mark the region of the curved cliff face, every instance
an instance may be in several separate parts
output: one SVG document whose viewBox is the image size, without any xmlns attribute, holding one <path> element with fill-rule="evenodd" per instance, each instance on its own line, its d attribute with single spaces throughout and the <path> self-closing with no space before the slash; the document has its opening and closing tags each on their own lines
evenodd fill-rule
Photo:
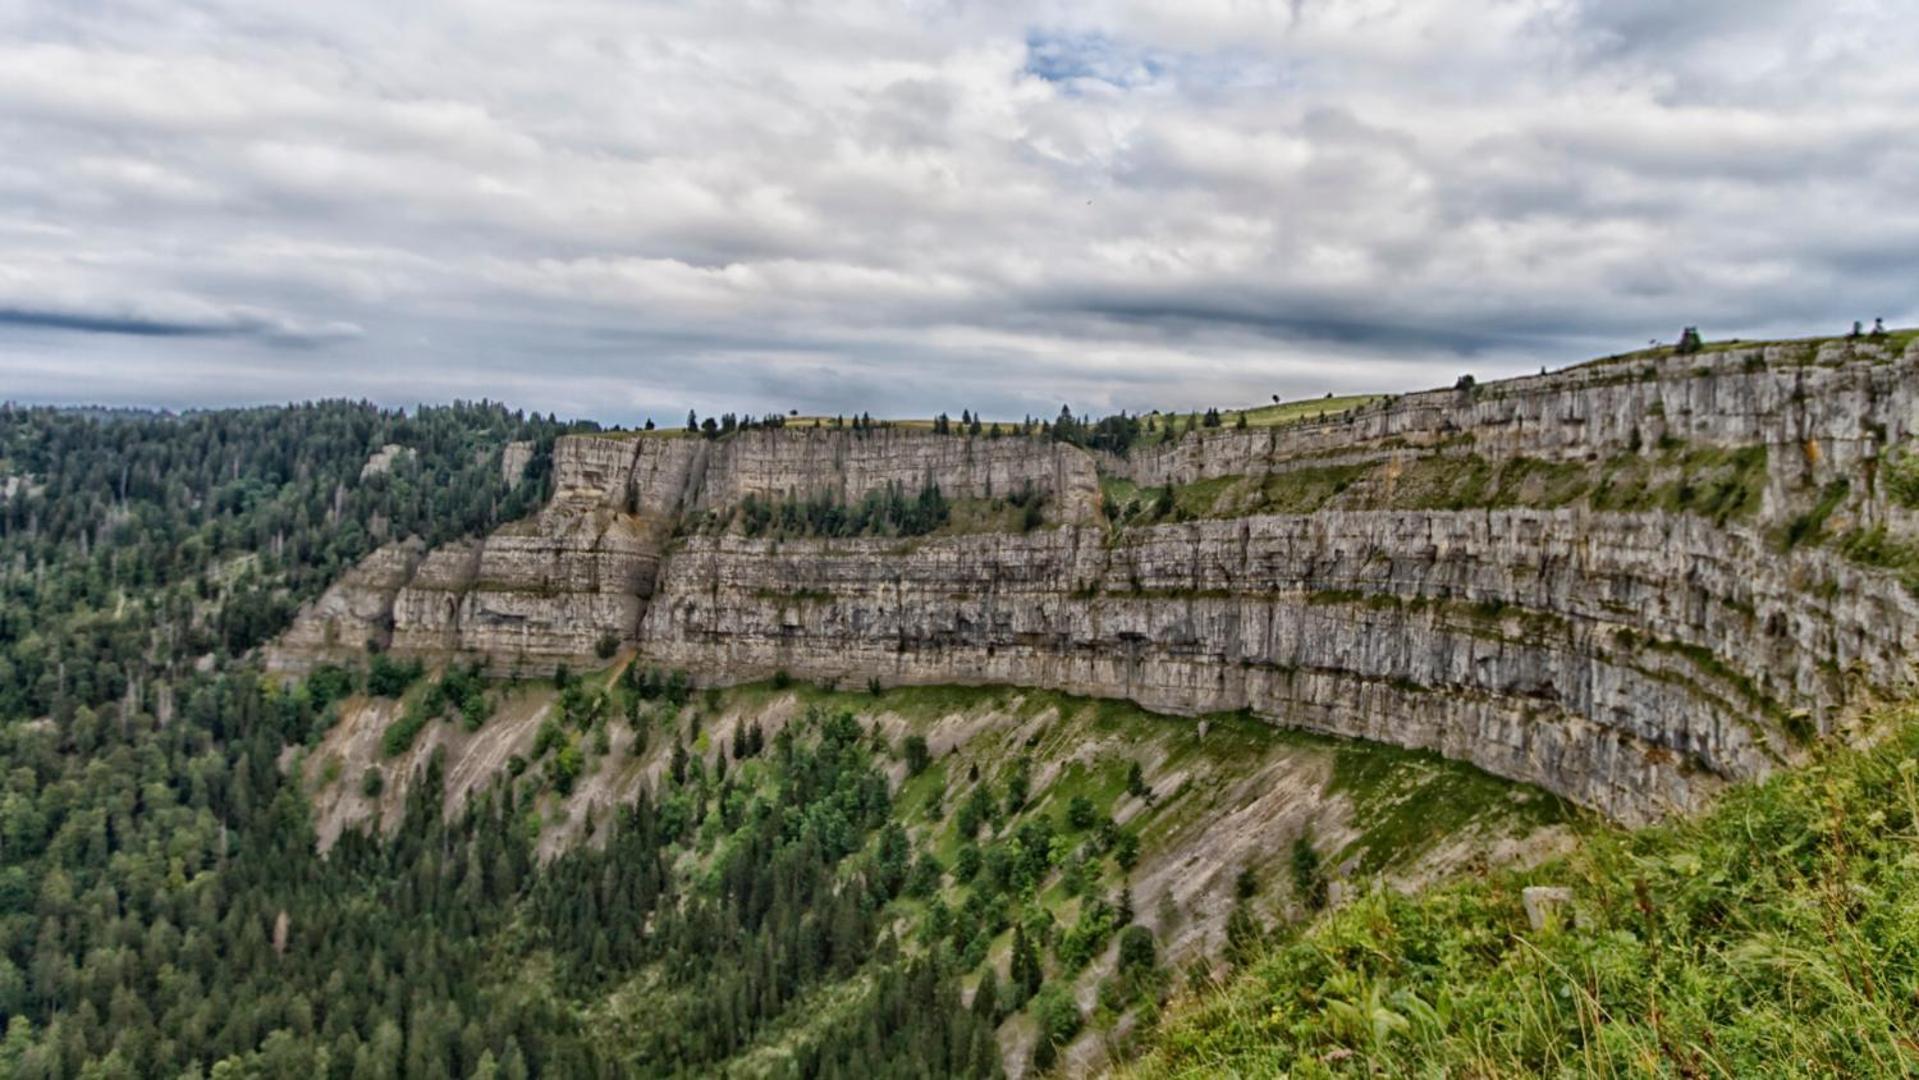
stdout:
<svg viewBox="0 0 1919 1080">
<path fill-rule="evenodd" d="M 1029 537 L 957 537 L 902 551 L 888 541 L 801 543 L 701 537 L 676 556 L 643 624 L 642 647 L 651 658 L 716 678 L 761 678 L 779 669 L 803 677 L 896 683 L 1005 683 L 1127 698 L 1172 713 L 1247 708 L 1278 723 L 1440 751 L 1636 822 L 1697 805 L 1722 779 L 1752 777 L 1793 756 L 1810 731 L 1838 723 L 1853 667 L 1896 679 L 1919 626 L 1919 605 L 1901 591 L 1818 550 L 1777 557 L 1749 530 L 1723 530 L 1686 515 L 1509 510 L 1438 513 L 1321 513 L 1150 527 L 1110 543 L 1104 530 L 1064 528 Z M 1808 594 L 1804 581 L 1838 582 L 1830 601 Z"/>
<path fill-rule="evenodd" d="M 1880 526 L 1896 539 L 1919 531 L 1876 479 L 1883 454 L 1918 427 L 1919 347 L 1898 355 L 1868 343 L 1773 347 L 1596 363 L 1549 376 L 1399 397 L 1319 421 L 1269 429 L 1215 430 L 1101 459 L 1048 440 L 810 429 L 757 430 L 714 441 L 676 436 L 568 438 L 555 449 L 555 500 L 539 515 L 482 540 L 425 554 L 384 553 L 320 600 L 289 635 L 284 652 L 297 657 L 319 640 L 357 642 L 352 620 L 389 621 L 395 650 L 485 657 L 496 670 L 589 659 L 604 638 L 636 647 L 643 659 L 719 682 L 789 675 L 861 683 L 1002 683 L 1122 698 L 1178 714 L 1242 708 L 1281 724 L 1436 750 L 1637 822 L 1696 806 L 1727 780 L 1755 777 L 1842 728 L 1861 694 L 1905 686 L 1919 606 L 1891 573 L 1853 565 L 1820 538 Z M 1029 488 L 1048 497 L 1047 524 L 1033 531 L 835 540 L 672 534 L 684 514 L 824 491 L 847 501 L 892 484 L 909 491 L 931 481 L 951 498 L 991 499 Z M 1175 485 L 1181 512 L 1108 521 L 1100 506 L 1100 473 L 1121 485 Z"/>
</svg>

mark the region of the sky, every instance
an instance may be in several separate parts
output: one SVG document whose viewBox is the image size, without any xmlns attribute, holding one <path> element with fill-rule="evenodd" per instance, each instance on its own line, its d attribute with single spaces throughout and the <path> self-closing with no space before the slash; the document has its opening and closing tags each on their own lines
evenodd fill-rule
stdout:
<svg viewBox="0 0 1919 1080">
<path fill-rule="evenodd" d="M 686 412 L 1042 415 L 1175 408 L 1449 384 L 1622 352 L 1697 324 L 1709 339 L 1833 333 L 1856 319 L 1919 323 L 1919 25 L 1908 0 L 1428 0 L 797 3 L 377 0 L 0 0 L 0 400 L 188 408 L 347 396 L 393 405 L 480 398 L 613 423 L 680 422 Z"/>
</svg>

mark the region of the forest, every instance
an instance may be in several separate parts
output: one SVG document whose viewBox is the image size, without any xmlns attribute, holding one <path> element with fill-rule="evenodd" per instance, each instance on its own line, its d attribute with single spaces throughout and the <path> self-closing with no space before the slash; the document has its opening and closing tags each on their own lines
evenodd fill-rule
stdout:
<svg viewBox="0 0 1919 1080">
<path fill-rule="evenodd" d="M 1151 990 L 1152 937 L 1129 922 L 1127 896 L 1097 896 L 1081 926 L 1061 931 L 1033 920 L 1033 890 L 1069 848 L 1055 833 L 1087 838 L 1072 860 L 1125 859 L 1135 840 L 1077 806 L 1058 821 L 1022 814 L 1027 780 L 972 784 L 959 811 L 969 840 L 950 869 L 907 839 L 882 767 L 926 768 L 923 740 L 889 744 L 851 713 L 818 711 L 768 737 L 756 730 L 709 755 L 693 752 L 687 681 L 676 673 L 629 669 L 610 704 L 573 685 L 533 760 L 509 769 L 451 819 L 440 813 L 437 758 L 412 787 L 402 825 L 389 835 L 348 833 L 324 856 L 317 854 L 310 806 L 283 755 L 317 744 L 347 694 L 406 695 L 414 703 L 385 735 L 390 757 L 432 722 L 486 723 L 494 688 L 474 669 L 434 672 L 376 655 L 361 669 L 325 667 L 294 683 L 262 675 L 251 652 L 335 575 L 383 541 L 411 534 L 439 542 L 527 514 L 546 496 L 552 440 L 570 426 L 480 403 L 406 413 L 342 403 L 179 416 L 0 409 L 8 495 L 0 514 L 0 984 L 0 1074 L 23 1077 L 707 1075 L 753 1049 L 777 1044 L 776 1076 L 996 1075 L 998 1021 L 1023 1008 L 1050 1025 L 1040 1062 L 1077 1029 L 1080 1015 L 1057 982 L 1113 935 L 1128 931 L 1132 993 Z M 538 793 L 573 782 L 580 743 L 612 722 L 674 742 L 673 767 L 656 788 L 597 825 L 604 834 L 546 865 L 536 857 Z M 890 491 L 854 508 L 809 507 L 789 522 L 796 529 L 918 532 L 938 525 L 946 504 L 931 488 L 914 498 Z M 961 976 L 980 971 L 987 942 L 1011 929 L 1013 976 L 965 996 Z M 643 1002 L 656 1021 L 609 1030 L 594 1011 L 615 996 Z M 537 446 L 524 477 L 501 477 L 500 450 L 515 439 Z M 818 1019 L 809 1006 L 832 985 L 856 989 L 852 1004 Z M 1097 873 L 1079 869 L 1070 886 L 1095 897 Z M 372 454 L 397 445 L 384 472 L 365 467 Z M 956 907 L 933 895 L 949 884 L 968 898 Z"/>
</svg>

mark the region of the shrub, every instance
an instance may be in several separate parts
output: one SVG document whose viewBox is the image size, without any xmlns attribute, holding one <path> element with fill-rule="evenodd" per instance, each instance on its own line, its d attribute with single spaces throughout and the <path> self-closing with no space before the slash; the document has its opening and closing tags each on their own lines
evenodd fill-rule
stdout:
<svg viewBox="0 0 1919 1080">
<path fill-rule="evenodd" d="M 921 735 L 916 733 L 906 736 L 903 742 L 903 755 L 909 775 L 916 776 L 925 770 L 931 763 L 931 754 L 926 739 Z"/>
<path fill-rule="evenodd" d="M 373 657 L 367 680 L 367 692 L 374 696 L 394 698 L 401 696 L 423 673 L 423 668 L 419 661 L 399 661 L 387 654 L 382 653 Z"/>
<path fill-rule="evenodd" d="M 563 797 L 571 794 L 576 780 L 583 770 L 583 754 L 577 743 L 569 740 L 555 756 L 548 768 L 554 789 Z"/>
<path fill-rule="evenodd" d="M 1033 998 L 1030 1006 L 1037 1028 L 1037 1036 L 1034 1053 L 1034 1067 L 1039 1071 L 1050 1069 L 1057 1059 L 1058 1050 L 1071 1040 L 1081 1027 L 1081 1017 L 1069 986 L 1055 982 L 1044 985 Z"/>
<path fill-rule="evenodd" d="M 1910 446 L 1903 446 L 1886 455 L 1881 473 L 1889 495 L 1896 503 L 1908 508 L 1919 507 L 1919 454 Z"/>
<path fill-rule="evenodd" d="M 1311 833 L 1307 831 L 1295 838 L 1291 847 L 1290 867 L 1295 895 L 1306 908 L 1315 911 L 1324 908 L 1328 897 L 1328 889 L 1320 857 L 1314 845 Z"/>
<path fill-rule="evenodd" d="M 1148 786 L 1144 780 L 1142 767 L 1138 761 L 1129 762 L 1128 772 L 1126 779 L 1126 789 L 1131 795 L 1150 802 L 1153 795 L 1152 789 Z"/>
<path fill-rule="evenodd" d="M 316 711 L 322 711 L 330 704 L 353 694 L 357 680 L 353 671 L 336 665 L 326 664 L 315 668 L 306 678 L 305 686 L 308 697 Z"/>
<path fill-rule="evenodd" d="M 415 703 L 398 718 L 388 725 L 382 735 L 382 752 L 387 757 L 394 757 L 406 752 L 413 744 L 432 716 L 420 703 Z"/>
<path fill-rule="evenodd" d="M 972 881 L 980 872 L 982 861 L 980 850 L 975 844 L 967 843 L 960 846 L 955 856 L 953 875 L 956 881 L 963 884 Z"/>
<path fill-rule="evenodd" d="M 1119 938 L 1117 968 L 1119 974 L 1124 978 L 1133 978 L 1151 971 L 1156 966 L 1156 945 L 1151 931 L 1144 926 L 1133 924 L 1121 931 Z"/>
<path fill-rule="evenodd" d="M 363 796 L 370 799 L 379 797 L 384 789 L 384 777 L 382 771 L 377 767 L 369 767 L 363 775 L 361 789 Z"/>
<path fill-rule="evenodd" d="M 1091 799 L 1084 795 L 1076 795 L 1069 802 L 1066 814 L 1068 825 L 1077 831 L 1089 828 L 1096 824 L 1098 817 L 1096 809 Z"/>
</svg>

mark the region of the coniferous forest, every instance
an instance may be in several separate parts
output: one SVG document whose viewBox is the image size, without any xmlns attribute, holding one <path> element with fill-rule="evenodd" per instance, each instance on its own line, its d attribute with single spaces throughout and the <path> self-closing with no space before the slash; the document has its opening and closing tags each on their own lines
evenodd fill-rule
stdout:
<svg viewBox="0 0 1919 1080">
<path fill-rule="evenodd" d="M 0 1075 L 37 1078 L 166 1076 L 487 1077 L 704 1074 L 755 1042 L 829 980 L 860 987 L 857 1003 L 788 1045 L 776 1071 L 825 1076 L 988 1074 L 998 1071 L 996 994 L 966 1009 L 944 952 L 902 948 L 882 910 L 909 885 L 875 745 L 854 716 L 824 713 L 731 751 L 714 770 L 681 755 L 669 780 L 601 825 L 605 836 L 541 867 L 515 775 L 504 775 L 450 821 L 441 815 L 437 774 L 415 785 L 402 827 L 384 838 L 348 832 L 326 856 L 317 855 L 309 808 L 282 755 L 318 739 L 349 689 L 400 689 L 412 674 L 339 672 L 287 686 L 261 676 L 247 652 L 283 628 L 297 605 L 382 541 L 413 534 L 437 541 L 482 531 L 532 510 L 546 494 L 550 444 L 567 426 L 482 403 L 401 414 L 352 403 L 182 415 L 0 410 L 0 452 L 15 483 L 0 513 L 0 945 Z M 642 971 L 658 1021 L 632 1031 L 586 1021 L 580 1007 Z M 537 445 L 522 483 L 500 476 L 500 448 L 514 439 Z M 361 474 L 371 453 L 397 444 L 388 472 Z M 677 864 L 692 847 L 707 854 L 697 875 Z"/>
</svg>

